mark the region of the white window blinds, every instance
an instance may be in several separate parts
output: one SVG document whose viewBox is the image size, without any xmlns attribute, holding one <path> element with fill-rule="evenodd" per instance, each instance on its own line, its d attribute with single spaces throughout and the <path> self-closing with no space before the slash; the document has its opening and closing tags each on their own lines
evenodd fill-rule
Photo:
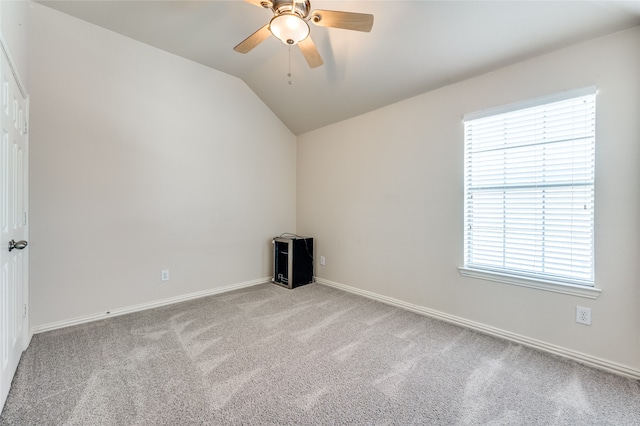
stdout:
<svg viewBox="0 0 640 426">
<path fill-rule="evenodd" d="M 465 116 L 465 172 L 464 259 L 466 268 L 555 282 L 594 286 L 594 160 L 595 138 L 595 88 L 589 88 L 522 105 Z"/>
</svg>

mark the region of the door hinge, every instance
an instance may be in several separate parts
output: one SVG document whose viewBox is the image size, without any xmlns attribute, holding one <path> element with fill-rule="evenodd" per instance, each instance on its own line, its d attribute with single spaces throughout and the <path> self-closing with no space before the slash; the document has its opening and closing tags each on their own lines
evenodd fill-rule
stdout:
<svg viewBox="0 0 640 426">
<path fill-rule="evenodd" d="M 24 123 L 24 134 L 28 134 L 28 124 L 26 120 Z"/>
<path fill-rule="evenodd" d="M 24 310 L 23 308 L 23 317 L 26 317 L 27 315 L 27 306 L 25 303 L 23 306 Z"/>
<path fill-rule="evenodd" d="M 23 212 L 23 226 L 26 226 L 27 224 L 27 213 L 25 212 Z"/>
</svg>

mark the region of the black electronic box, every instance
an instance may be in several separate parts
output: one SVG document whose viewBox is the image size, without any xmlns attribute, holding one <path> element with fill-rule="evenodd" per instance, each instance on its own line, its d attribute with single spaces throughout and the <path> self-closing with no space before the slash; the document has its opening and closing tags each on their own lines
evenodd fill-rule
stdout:
<svg viewBox="0 0 640 426">
<path fill-rule="evenodd" d="M 274 273 L 272 282 L 281 286 L 291 289 L 313 282 L 313 238 L 302 237 L 298 236 L 281 236 L 273 239 L 274 255 Z"/>
</svg>

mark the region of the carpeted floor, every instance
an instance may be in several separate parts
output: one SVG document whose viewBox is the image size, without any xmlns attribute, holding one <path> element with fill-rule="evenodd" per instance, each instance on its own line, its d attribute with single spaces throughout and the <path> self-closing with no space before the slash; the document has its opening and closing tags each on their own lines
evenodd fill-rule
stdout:
<svg viewBox="0 0 640 426">
<path fill-rule="evenodd" d="M 250 424 L 539 425 L 640 425 L 640 383 L 517 345 L 314 283 L 291 291 L 270 283 L 211 297 L 35 335 L 20 364 L 0 420 L 1 425 L 209 425 Z"/>
</svg>

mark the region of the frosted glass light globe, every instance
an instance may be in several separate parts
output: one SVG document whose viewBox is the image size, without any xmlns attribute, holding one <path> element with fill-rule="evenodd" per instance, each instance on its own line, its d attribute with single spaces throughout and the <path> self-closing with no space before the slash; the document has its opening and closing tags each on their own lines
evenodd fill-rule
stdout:
<svg viewBox="0 0 640 426">
<path fill-rule="evenodd" d="M 309 34 L 310 30 L 308 24 L 296 14 L 288 13 L 284 13 L 274 17 L 271 21 L 269 28 L 273 35 L 279 39 L 284 43 L 288 45 L 293 45 L 305 39 Z"/>
</svg>

